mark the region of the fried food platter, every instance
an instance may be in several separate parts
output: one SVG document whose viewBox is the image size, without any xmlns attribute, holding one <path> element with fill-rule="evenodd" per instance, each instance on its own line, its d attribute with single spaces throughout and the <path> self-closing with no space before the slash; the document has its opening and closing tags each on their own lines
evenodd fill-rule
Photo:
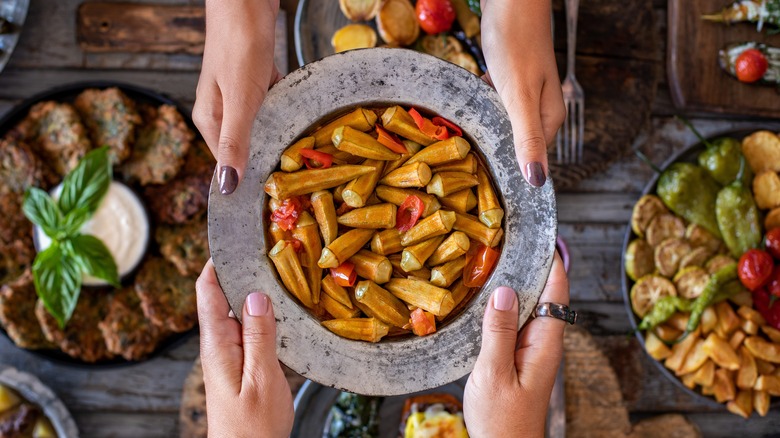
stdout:
<svg viewBox="0 0 780 438">
<path fill-rule="evenodd" d="M 35 303 L 35 289 L 30 280 L 29 268 L 20 276 L 29 260 L 16 267 L 14 272 L 3 267 L 3 286 L 0 298 L 1 322 L 20 321 L 22 311 L 31 323 L 22 330 L 0 323 L 0 331 L 21 346 L 42 357 L 69 365 L 94 367 L 125 365 L 145 360 L 182 341 L 197 330 L 194 300 L 194 281 L 208 254 L 205 217 L 207 190 L 213 170 L 214 161 L 184 109 L 168 98 L 154 91 L 133 85 L 111 82 L 96 81 L 60 86 L 33 96 L 12 109 L 0 122 L 0 135 L 6 148 L 14 142 L 35 144 L 39 137 L 27 138 L 24 127 L 29 125 L 30 113 L 50 108 L 72 108 L 76 117 L 73 132 L 82 132 L 88 145 L 97 139 L 104 144 L 111 140 L 93 135 L 96 125 L 79 121 L 85 113 L 78 113 L 79 101 L 116 98 L 138 113 L 124 118 L 137 121 L 134 128 L 139 135 L 129 137 L 126 162 L 114 167 L 114 179 L 123 181 L 140 199 L 149 219 L 149 242 L 141 263 L 123 278 L 121 290 L 102 287 L 84 287 L 69 327 L 61 331 L 42 305 Z M 131 158 L 136 144 L 154 144 L 163 149 L 172 143 L 161 146 L 159 133 L 165 130 L 175 133 L 164 137 L 169 140 L 175 137 L 181 153 L 179 164 L 172 171 L 166 158 L 154 164 L 144 159 Z M 14 243 L 34 254 L 32 238 L 24 229 L 32 229 L 32 223 L 22 222 L 22 237 Z M 25 303 L 19 314 L 9 311 L 8 302 L 15 296 Z M 41 162 L 39 146 L 28 146 L 30 162 Z M 36 342 L 28 343 L 20 334 L 37 332 Z M 58 181 L 55 174 L 43 185 L 46 190 Z M 172 277 L 174 287 L 161 284 L 159 279 Z M 0 191 L 8 194 L 10 187 L 3 181 Z M 107 115 L 119 107 L 104 106 Z M 84 334 L 75 337 L 74 330 Z M 22 214 L 18 220 L 28 221 Z M 189 241 L 182 236 L 193 236 Z"/>
</svg>

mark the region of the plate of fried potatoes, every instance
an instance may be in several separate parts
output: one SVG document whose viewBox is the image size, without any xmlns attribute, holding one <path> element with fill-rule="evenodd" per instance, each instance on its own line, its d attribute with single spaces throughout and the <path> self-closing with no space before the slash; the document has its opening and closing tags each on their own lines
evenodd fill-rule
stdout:
<svg viewBox="0 0 780 438">
<path fill-rule="evenodd" d="M 492 289 L 505 284 L 518 291 L 520 325 L 528 319 L 549 274 L 556 238 L 556 211 L 552 182 L 535 189 L 524 180 L 516 160 L 509 121 L 496 92 L 477 77 L 445 61 L 410 50 L 381 48 L 352 51 L 327 57 L 291 73 L 271 89 L 255 121 L 250 148 L 250 162 L 240 187 L 231 196 L 220 195 L 213 180 L 209 209 L 209 237 L 217 275 L 234 312 L 239 316 L 247 294 L 259 289 L 271 296 L 278 325 L 279 359 L 297 373 L 324 385 L 369 395 L 396 395 L 428 389 L 459 379 L 471 371 L 480 349 L 482 317 Z"/>
<path fill-rule="evenodd" d="M 764 249 L 771 230 L 779 228 L 780 196 L 772 181 L 780 179 L 780 138 L 776 134 L 778 125 L 764 125 L 752 130 L 725 133 L 689 147 L 670 159 L 648 185 L 634 207 L 623 247 L 623 292 L 629 319 L 642 345 L 664 375 L 688 393 L 713 405 L 722 404 L 732 413 L 747 418 L 754 414 L 764 416 L 780 395 L 780 303 L 775 304 L 772 295 L 780 296 L 780 260 L 772 261 L 771 249 Z"/>
</svg>

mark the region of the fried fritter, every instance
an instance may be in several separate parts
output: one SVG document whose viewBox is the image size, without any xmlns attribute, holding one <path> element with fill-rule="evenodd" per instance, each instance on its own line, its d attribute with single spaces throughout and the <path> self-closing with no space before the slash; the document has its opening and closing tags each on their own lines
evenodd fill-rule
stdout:
<svg viewBox="0 0 780 438">
<path fill-rule="evenodd" d="M 182 224 L 192 219 L 205 211 L 207 207 L 210 182 L 198 177 L 192 176 L 177 179 L 165 185 L 148 186 L 145 192 L 148 207 L 158 223 L 171 224 Z"/>
<path fill-rule="evenodd" d="M 32 224 L 27 220 L 22 211 L 22 195 L 14 193 L 0 194 L 0 233 L 0 284 L 21 275 L 25 267 L 31 264 L 35 255 L 32 237 Z"/>
<path fill-rule="evenodd" d="M 109 351 L 131 361 L 143 359 L 155 350 L 161 340 L 168 334 L 166 330 L 155 325 L 145 317 L 141 307 L 141 302 L 133 286 L 129 286 L 114 293 L 110 301 L 106 318 L 98 324 Z"/>
<path fill-rule="evenodd" d="M 55 178 L 50 169 L 36 156 L 28 145 L 21 140 L 10 137 L 0 140 L 0 194 L 14 193 L 22 195 L 28 187 L 33 186 L 46 190 L 51 186 Z"/>
<path fill-rule="evenodd" d="M 98 326 L 101 321 L 105 319 L 108 307 L 108 298 L 110 294 L 104 290 L 97 291 L 81 290 L 78 302 L 71 318 L 63 331 L 55 319 L 48 312 L 40 299 L 37 303 L 35 313 L 47 339 L 55 344 L 64 352 L 73 357 L 89 363 L 111 358 L 114 356 L 108 349 L 104 338 Z"/>
<path fill-rule="evenodd" d="M 32 149 L 60 176 L 64 176 L 77 165 L 80 160 L 92 147 L 80 118 L 74 107 L 70 104 L 51 101 L 46 101 L 34 105 L 30 110 L 27 117 L 13 130 L 12 136 L 20 136 L 27 140 Z"/>
<path fill-rule="evenodd" d="M 141 128 L 131 156 L 123 166 L 123 175 L 129 180 L 138 182 L 142 185 L 166 183 L 175 177 L 184 163 L 184 158 L 189 150 L 194 136 L 181 115 L 175 107 L 170 105 L 161 105 L 157 111 L 157 117 L 150 123 Z"/>
<path fill-rule="evenodd" d="M 195 141 L 186 157 L 180 176 L 197 176 L 207 180 L 211 181 L 215 169 L 216 161 L 210 150 L 204 141 L 199 139 Z"/>
<path fill-rule="evenodd" d="M 181 275 L 173 264 L 160 257 L 155 257 L 146 260 L 136 278 L 135 289 L 140 299 L 145 316 L 155 324 L 166 328 L 174 332 L 183 332 L 195 326 L 197 322 L 197 316 L 195 286 L 195 278 Z"/>
<path fill-rule="evenodd" d="M 101 146 L 109 146 L 109 154 L 114 165 L 121 163 L 130 156 L 136 135 L 136 126 L 141 124 L 142 120 L 136 109 L 135 102 L 115 86 L 104 90 L 94 89 L 88 89 L 79 94 L 75 100 L 74 104 L 89 132 L 90 137 L 94 145 Z"/>
<path fill-rule="evenodd" d="M 36 318 L 35 312 L 37 297 L 31 272 L 28 268 L 23 274 L 12 282 L 0 287 L 0 320 L 9 336 L 18 347 L 30 349 L 54 348 L 53 344 L 47 340 Z"/>
<path fill-rule="evenodd" d="M 163 256 L 170 262 L 175 265 L 181 275 L 198 275 L 210 256 L 209 251 L 208 232 L 206 219 L 204 217 L 192 221 L 182 226 L 159 226 L 156 232 L 156 238 Z"/>
</svg>

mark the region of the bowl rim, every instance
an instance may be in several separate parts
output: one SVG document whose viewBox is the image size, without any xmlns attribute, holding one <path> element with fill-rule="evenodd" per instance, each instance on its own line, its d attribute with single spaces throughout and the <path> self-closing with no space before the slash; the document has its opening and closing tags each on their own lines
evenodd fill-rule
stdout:
<svg viewBox="0 0 780 438">
<path fill-rule="evenodd" d="M 242 183 L 233 195 L 219 195 L 217 177 L 212 182 L 209 204 L 209 240 L 217 275 L 234 313 L 239 315 L 249 291 L 262 289 L 274 299 L 274 309 L 277 320 L 277 348 L 280 360 L 299 374 L 325 385 L 369 395 L 393 395 L 413 392 L 439 386 L 461 378 L 472 370 L 481 345 L 481 322 L 491 291 L 500 284 L 509 284 L 519 291 L 519 327 L 526 321 L 539 297 L 551 267 L 557 231 L 557 213 L 551 179 L 541 188 L 532 188 L 523 178 L 515 157 L 509 120 L 497 93 L 478 77 L 455 65 L 431 56 L 406 49 L 372 48 L 336 54 L 307 65 L 291 73 L 271 88 L 255 120 L 250 151 L 250 161 Z M 434 112 L 459 124 L 475 142 L 474 147 L 481 152 L 500 192 L 506 212 L 504 226 L 504 249 L 517 244 L 517 251 L 504 251 L 490 279 L 459 316 L 433 335 L 375 344 L 347 340 L 329 332 L 293 300 L 282 286 L 267 256 L 265 221 L 262 217 L 266 199 L 262 186 L 269 174 L 277 168 L 280 154 L 292 142 L 332 115 L 348 109 L 377 103 L 409 105 Z M 308 92 L 318 93 L 321 100 L 284 112 L 278 107 L 293 104 Z M 448 366 L 437 368 L 432 360 L 444 360 Z M 429 92 L 434 85 L 439 88 L 438 94 Z M 415 83 L 419 87 L 409 87 L 410 79 Z M 419 365 L 423 357 L 430 362 Z M 322 85 L 329 87 L 323 94 Z"/>
<path fill-rule="evenodd" d="M 632 308 L 630 298 L 630 286 L 636 283 L 628 277 L 625 268 L 625 253 L 630 242 L 638 237 L 634 232 L 629 221 L 624 235 L 621 253 L 621 285 L 624 309 L 625 309 L 634 335 L 641 345 L 643 352 L 662 374 L 684 392 L 692 397 L 704 402 L 709 407 L 715 407 L 726 410 L 726 405 L 718 402 L 712 397 L 685 386 L 680 379 L 676 376 L 659 361 L 649 356 L 645 347 L 645 338 L 643 333 L 638 329 L 639 321 Z M 780 123 L 775 122 L 757 123 L 751 123 L 746 125 L 719 130 L 704 137 L 709 141 L 723 137 L 732 137 L 742 139 L 754 132 L 761 130 L 769 130 L 780 131 Z M 698 141 L 676 152 L 658 168 L 663 171 L 676 162 L 696 162 L 695 157 L 706 148 L 703 142 Z M 655 172 L 643 189 L 640 197 L 650 194 L 656 195 L 656 189 L 660 173 Z"/>
</svg>

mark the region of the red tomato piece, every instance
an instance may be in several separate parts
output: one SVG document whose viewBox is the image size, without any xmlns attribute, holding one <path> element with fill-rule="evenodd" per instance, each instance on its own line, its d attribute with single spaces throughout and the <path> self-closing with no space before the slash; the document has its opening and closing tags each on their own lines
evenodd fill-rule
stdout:
<svg viewBox="0 0 780 438">
<path fill-rule="evenodd" d="M 777 298 L 780 298 L 780 265 L 775 266 L 769 279 L 767 283 L 766 288 L 770 295 Z"/>
<path fill-rule="evenodd" d="M 292 245 L 293 249 L 296 253 L 300 253 L 303 247 L 303 245 L 301 241 L 297 239 L 290 239 L 286 240 L 286 242 L 291 245 Z"/>
<path fill-rule="evenodd" d="M 766 285 L 770 278 L 774 267 L 774 263 L 772 258 L 766 251 L 755 249 L 750 249 L 741 256 L 738 265 L 738 275 L 743 285 L 750 290 L 753 291 Z"/>
<path fill-rule="evenodd" d="M 399 154 L 406 154 L 409 152 L 400 140 L 395 134 L 389 132 L 380 126 L 376 124 L 376 129 L 378 136 L 377 141 L 382 144 L 392 151 Z"/>
<path fill-rule="evenodd" d="M 762 79 L 768 68 L 768 61 L 765 55 L 760 51 L 756 49 L 748 49 L 741 53 L 737 58 L 735 64 L 735 70 L 737 78 L 742 82 L 749 83 L 755 82 Z"/>
<path fill-rule="evenodd" d="M 294 197 L 283 200 L 281 206 L 272 212 L 271 217 L 271 221 L 276 222 L 282 230 L 288 231 L 295 228 L 300 215 L 305 208 L 303 201 L 300 197 Z"/>
<path fill-rule="evenodd" d="M 420 308 L 418 308 L 411 312 L 411 324 L 413 333 L 418 336 L 423 336 L 437 332 L 436 331 L 435 315 Z"/>
<path fill-rule="evenodd" d="M 456 14 L 450 0 L 418 0 L 415 8 L 418 22 L 423 30 L 429 34 L 436 34 L 450 30 L 456 17 Z"/>
<path fill-rule="evenodd" d="M 331 167 L 333 160 L 333 156 L 327 153 L 311 149 L 301 149 L 300 154 L 303 158 L 304 163 L 308 169 L 319 168 L 327 168 Z"/>
<path fill-rule="evenodd" d="M 410 195 L 405 199 L 397 210 L 396 227 L 399 231 L 404 232 L 415 226 L 421 216 L 425 206 L 423 202 L 418 196 Z"/>
<path fill-rule="evenodd" d="M 775 260 L 780 261 L 780 228 L 775 228 L 766 232 L 765 241 L 766 250 L 773 256 Z"/>
<path fill-rule="evenodd" d="M 346 261 L 340 265 L 336 268 L 331 268 L 330 271 L 331 276 L 334 278 L 336 284 L 345 287 L 350 287 L 354 286 L 357 276 L 356 272 L 354 269 L 354 264 L 348 261 Z"/>
<path fill-rule="evenodd" d="M 463 273 L 463 284 L 468 287 L 481 287 L 484 285 L 495 266 L 499 255 L 498 251 L 483 244 L 476 246 L 472 246 L 466 256 L 466 262 Z"/>
<path fill-rule="evenodd" d="M 768 324 L 780 330 L 780 300 L 773 299 L 767 290 L 763 288 L 760 288 L 752 292 L 753 298 L 753 306 L 764 318 Z"/>
<path fill-rule="evenodd" d="M 443 126 L 450 130 L 454 136 L 462 136 L 462 130 L 456 125 L 450 121 L 441 117 L 437 116 L 432 118 L 432 124 L 439 126 Z"/>
<path fill-rule="evenodd" d="M 442 140 L 449 138 L 449 134 L 446 127 L 436 125 L 431 121 L 423 117 L 415 108 L 411 108 L 409 112 L 419 129 L 425 134 L 435 139 Z"/>
</svg>

